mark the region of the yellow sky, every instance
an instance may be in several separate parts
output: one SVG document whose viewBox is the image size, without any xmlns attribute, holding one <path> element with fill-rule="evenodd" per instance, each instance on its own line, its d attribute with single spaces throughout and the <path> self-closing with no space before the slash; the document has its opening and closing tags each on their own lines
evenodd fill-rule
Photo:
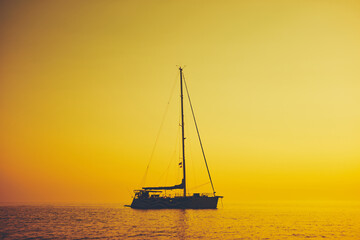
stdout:
<svg viewBox="0 0 360 240">
<path fill-rule="evenodd" d="M 130 191 L 138 187 L 144 174 L 171 91 L 178 76 L 177 65 L 186 65 L 184 70 L 191 94 L 216 190 L 229 201 L 250 200 L 360 200 L 360 3 L 355 1 L 109 1 L 13 1 L 0 1 L 0 202 L 130 202 Z M 178 88 L 175 88 L 168 115 L 148 176 L 148 181 L 155 184 L 164 169 L 156 169 L 166 166 L 175 149 L 175 167 L 178 153 L 176 137 L 178 133 Z M 200 184 L 204 172 L 194 175 L 191 168 L 202 167 L 195 140 L 191 140 L 193 127 L 189 121 L 187 130 L 189 146 L 189 171 L 189 181 L 194 178 Z M 168 182 L 176 184 L 180 170 L 172 167 Z"/>
</svg>

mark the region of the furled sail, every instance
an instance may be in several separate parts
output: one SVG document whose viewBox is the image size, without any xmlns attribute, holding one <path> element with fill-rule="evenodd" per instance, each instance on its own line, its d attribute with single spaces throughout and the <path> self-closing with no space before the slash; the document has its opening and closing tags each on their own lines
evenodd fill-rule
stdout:
<svg viewBox="0 0 360 240">
<path fill-rule="evenodd" d="M 144 187 L 141 189 L 148 190 L 166 190 L 179 189 L 183 189 L 185 184 L 184 183 L 184 179 L 183 179 L 181 184 L 172 186 L 158 187 Z"/>
</svg>

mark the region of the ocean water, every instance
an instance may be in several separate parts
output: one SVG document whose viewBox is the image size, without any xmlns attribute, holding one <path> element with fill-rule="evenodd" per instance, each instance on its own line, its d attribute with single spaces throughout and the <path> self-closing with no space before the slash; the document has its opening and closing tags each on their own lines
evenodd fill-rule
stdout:
<svg viewBox="0 0 360 240">
<path fill-rule="evenodd" d="M 0 207 L 0 239 L 356 239 L 360 239 L 360 205 L 302 204 L 226 204 L 223 208 L 219 202 L 219 209 L 215 210 L 136 210 L 118 205 L 76 206 L 42 205 L 4 206 Z"/>
</svg>

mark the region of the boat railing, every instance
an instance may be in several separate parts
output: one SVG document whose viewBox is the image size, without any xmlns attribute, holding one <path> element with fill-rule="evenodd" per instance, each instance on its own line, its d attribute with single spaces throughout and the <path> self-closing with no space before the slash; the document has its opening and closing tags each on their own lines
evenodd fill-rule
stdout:
<svg viewBox="0 0 360 240">
<path fill-rule="evenodd" d="M 213 196 L 213 193 L 200 193 L 200 195 L 199 193 L 200 197 L 208 197 Z"/>
<path fill-rule="evenodd" d="M 179 193 L 171 193 L 173 194 L 165 193 L 161 194 L 152 194 L 148 197 L 153 198 L 178 198 L 183 197 L 183 194 Z M 185 196 L 188 197 L 209 197 L 213 196 L 213 193 L 189 193 Z"/>
</svg>

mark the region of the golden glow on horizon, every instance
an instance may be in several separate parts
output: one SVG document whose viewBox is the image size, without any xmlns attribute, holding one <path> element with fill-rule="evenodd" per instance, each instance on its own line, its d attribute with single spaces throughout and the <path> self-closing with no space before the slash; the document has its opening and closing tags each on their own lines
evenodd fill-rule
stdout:
<svg viewBox="0 0 360 240">
<path fill-rule="evenodd" d="M 136 188 L 143 176 L 172 86 L 178 75 L 176 65 L 185 64 L 185 71 L 216 190 L 229 201 L 246 200 L 360 200 L 360 80 L 360 3 L 356 1 L 228 1 L 82 1 L 1 1 L 0 9 L 0 202 L 26 201 L 47 202 L 120 202 L 130 201 L 128 190 Z M 167 164 L 172 151 L 165 148 L 167 140 L 176 143 L 176 123 L 178 107 L 169 111 L 169 118 L 156 153 L 160 164 Z M 195 152 L 196 142 L 191 145 L 191 151 Z M 172 106 L 176 104 L 177 91 Z"/>
</svg>

